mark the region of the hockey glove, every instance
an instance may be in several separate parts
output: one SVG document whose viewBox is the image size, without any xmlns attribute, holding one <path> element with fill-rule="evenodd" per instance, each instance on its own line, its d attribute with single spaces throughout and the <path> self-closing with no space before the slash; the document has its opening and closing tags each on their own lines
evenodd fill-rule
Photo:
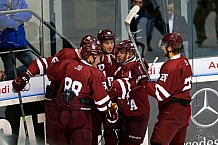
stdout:
<svg viewBox="0 0 218 145">
<path fill-rule="evenodd" d="M 16 79 L 12 81 L 13 91 L 14 92 L 18 92 L 23 90 L 26 85 L 29 81 L 30 77 L 27 73 L 24 73 L 22 74 Z"/>
<path fill-rule="evenodd" d="M 148 77 L 145 71 L 145 69 L 144 71 L 142 67 L 139 63 L 138 65 L 134 65 L 131 70 L 131 74 L 133 79 L 135 80 L 138 85 L 140 85 L 140 84 L 142 81 L 143 80 L 147 81 L 148 79 Z"/>
<path fill-rule="evenodd" d="M 116 103 L 112 103 L 112 104 L 109 108 L 108 106 L 108 111 L 106 115 L 106 119 L 107 119 L 109 123 L 113 123 L 117 122 L 117 121 L 119 118 L 118 111 L 118 107 Z"/>
</svg>

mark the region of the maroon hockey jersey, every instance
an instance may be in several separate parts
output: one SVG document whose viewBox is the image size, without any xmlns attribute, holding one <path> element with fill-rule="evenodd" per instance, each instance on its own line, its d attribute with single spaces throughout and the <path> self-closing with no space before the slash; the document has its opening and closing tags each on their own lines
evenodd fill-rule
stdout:
<svg viewBox="0 0 218 145">
<path fill-rule="evenodd" d="M 106 78 L 106 84 L 107 88 L 106 88 L 107 90 L 111 87 L 112 83 L 112 82 L 114 79 L 114 74 L 117 69 L 118 65 L 117 67 L 117 62 L 114 56 L 115 55 L 109 54 L 105 54 L 103 55 L 102 55 L 100 59 L 100 63 L 98 64 L 98 68 L 101 72 L 102 71 Z"/>
<path fill-rule="evenodd" d="M 81 110 L 86 109 L 87 105 L 82 104 L 80 98 L 89 98 L 93 100 L 94 100 L 95 104 L 100 111 L 106 111 L 107 109 L 107 104 L 110 103 L 110 98 L 104 88 L 102 84 L 104 83 L 105 79 L 103 73 L 98 70 L 99 69 L 93 67 L 89 64 L 82 60 L 80 62 L 74 61 L 72 59 L 69 59 L 60 61 L 51 64 L 50 65 L 47 69 L 47 75 L 50 81 L 61 81 L 61 83 L 60 88 L 58 92 L 57 99 L 58 106 L 64 109 Z M 63 96 L 64 91 L 71 89 L 74 93 L 73 98 L 69 101 L 68 102 L 64 101 Z"/>
<path fill-rule="evenodd" d="M 27 72 L 28 71 L 32 76 L 34 76 L 38 74 L 43 75 L 41 74 L 45 74 L 46 70 L 50 64 L 56 62 L 60 60 L 69 59 L 73 59 L 77 61 L 81 60 L 80 59 L 78 53 L 78 49 L 68 48 L 64 48 L 61 50 L 56 54 L 53 57 L 41 58 L 34 60 L 33 61 L 28 68 Z"/>
<path fill-rule="evenodd" d="M 135 61 L 135 58 L 134 60 L 125 64 L 117 70 L 116 75 L 116 80 L 113 81 L 113 83 L 112 87 L 110 91 L 110 97 L 114 99 L 118 105 L 120 112 L 126 116 L 138 116 L 144 114 L 149 113 L 150 109 L 149 103 L 148 100 L 148 96 L 144 88 L 140 86 L 137 86 L 135 80 L 132 79 L 131 74 L 131 69 L 134 65 L 138 65 L 138 62 Z"/>
<path fill-rule="evenodd" d="M 189 91 L 191 90 L 192 84 L 192 70 L 190 65 L 188 59 L 181 55 L 176 55 L 178 56 L 175 56 L 171 59 L 165 62 L 162 66 L 160 70 L 160 76 L 157 81 L 158 82 L 146 82 L 144 86 L 149 94 L 149 95 L 154 96 L 157 100 L 162 101 L 168 98 L 172 97 L 184 99 L 189 100 L 191 100 L 191 95 L 190 97 Z"/>
</svg>

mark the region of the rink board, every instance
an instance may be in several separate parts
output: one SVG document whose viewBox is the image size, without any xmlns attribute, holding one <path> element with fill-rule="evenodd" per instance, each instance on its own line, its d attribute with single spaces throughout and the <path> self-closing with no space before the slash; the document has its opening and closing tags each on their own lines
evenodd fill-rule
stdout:
<svg viewBox="0 0 218 145">
<path fill-rule="evenodd" d="M 186 141 L 185 145 L 197 145 L 218 144 L 218 104 L 217 106 L 218 98 L 218 57 L 209 58 L 190 60 L 190 62 L 193 67 L 193 85 L 191 93 L 193 99 L 192 104 L 192 118 L 190 124 Z M 31 78 L 30 83 L 29 90 L 21 92 L 22 99 L 24 106 L 27 123 L 31 142 L 34 144 L 38 143 L 40 139 L 40 144 L 46 140 L 44 136 L 45 136 L 44 126 L 45 122 L 43 103 L 45 91 L 45 87 L 48 82 L 46 75 L 37 77 Z M 20 124 L 19 129 L 19 144 L 23 144 L 25 137 L 23 125 L 23 122 L 21 118 L 20 107 L 19 103 L 18 94 L 13 92 L 12 89 L 11 81 L 6 81 L 4 82 L 0 82 L 0 129 L 4 132 L 0 132 L 0 135 L 5 136 L 9 139 L 12 132 L 12 128 L 13 124 Z M 143 145 L 148 145 L 148 139 L 151 135 L 153 126 L 156 121 L 157 109 L 157 102 L 150 97 L 149 99 L 151 107 L 151 117 L 149 123 L 148 132 Z M 149 71 L 153 80 L 157 79 L 159 75 L 158 73 L 160 68 L 163 63 L 161 62 L 153 65 L 153 66 Z M 18 114 L 13 117 L 13 121 L 9 121 L 7 116 L 5 114 L 5 110 L 9 109 L 8 110 L 12 109 L 12 114 Z M 10 115 L 10 110 L 6 113 Z"/>
</svg>

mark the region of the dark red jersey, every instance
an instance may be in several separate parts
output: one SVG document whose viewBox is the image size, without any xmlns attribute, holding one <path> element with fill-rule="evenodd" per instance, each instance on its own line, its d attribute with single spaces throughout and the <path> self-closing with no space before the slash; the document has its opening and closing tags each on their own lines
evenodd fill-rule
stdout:
<svg viewBox="0 0 218 145">
<path fill-rule="evenodd" d="M 34 76 L 38 74 L 45 74 L 46 70 L 50 64 L 56 62 L 60 60 L 69 59 L 73 59 L 77 61 L 81 60 L 80 59 L 78 53 L 78 49 L 66 48 L 64 48 L 61 50 L 56 54 L 52 57 L 42 58 L 37 59 L 32 62 L 28 68 L 27 72 L 28 71 L 32 76 Z"/>
<path fill-rule="evenodd" d="M 100 59 L 100 63 L 98 65 L 98 69 L 103 72 L 104 76 L 105 75 L 107 82 L 106 80 L 107 88 L 109 88 L 111 87 L 111 84 L 114 79 L 114 74 L 117 69 L 118 65 L 117 67 L 117 62 L 115 58 L 112 54 L 106 54 L 102 55 Z"/>
<path fill-rule="evenodd" d="M 131 75 L 131 70 L 133 66 L 137 64 L 139 65 L 139 61 L 134 58 L 133 59 L 127 62 L 123 65 L 118 68 L 115 73 L 115 79 L 120 78 L 132 78 Z M 148 69 L 148 64 L 145 60 L 144 63 L 144 64 L 147 69 Z"/>
<path fill-rule="evenodd" d="M 61 60 L 55 63 L 50 64 L 50 65 L 47 69 L 47 75 L 50 81 L 61 81 L 60 89 L 59 89 L 57 97 L 57 101 L 58 105 L 66 109 L 80 109 L 80 111 L 83 107 L 87 107 L 87 106 L 81 103 L 81 99 L 79 98 L 90 98 L 94 100 L 95 104 L 100 111 L 106 111 L 107 109 L 107 105 L 110 101 L 110 97 L 107 94 L 107 93 L 102 84 L 105 82 L 105 78 L 102 72 L 101 72 L 96 68 L 93 67 L 89 64 L 84 61 L 73 61 L 72 59 L 68 59 L 66 60 Z M 74 94 L 73 98 L 68 102 L 64 101 L 63 96 L 63 94 L 65 90 L 71 90 L 75 93 Z"/>
<path fill-rule="evenodd" d="M 136 85 L 136 83 L 134 79 L 132 79 L 131 74 L 131 69 L 134 65 L 138 65 L 138 61 L 137 63 L 135 60 L 132 61 L 125 64 L 117 71 L 116 80 L 113 81 L 113 83 L 112 87 L 110 91 L 110 97 L 111 97 L 115 100 L 118 105 L 120 111 L 126 116 L 136 116 L 144 114 L 149 113 L 150 109 L 149 103 L 148 100 L 148 96 L 144 88 Z"/>
<path fill-rule="evenodd" d="M 190 65 L 188 59 L 181 55 L 176 55 L 178 56 L 175 56 L 171 59 L 165 62 L 162 66 L 160 70 L 160 76 L 157 81 L 158 82 L 149 82 L 145 83 L 144 87 L 146 88 L 149 94 L 149 95 L 154 96 L 157 100 L 162 101 L 166 99 L 167 98 L 173 97 L 178 98 L 189 100 L 191 99 L 189 92 L 192 86 L 192 70 Z"/>
<path fill-rule="evenodd" d="M 137 116 L 149 113 L 150 109 L 149 103 L 148 100 L 148 96 L 143 87 L 141 87 L 137 86 L 133 80 L 132 81 L 127 79 L 121 78 L 123 79 L 118 79 L 113 81 L 113 85 L 110 91 L 110 97 L 114 98 L 116 101 L 116 102 L 118 105 L 120 112 L 126 116 Z"/>
</svg>

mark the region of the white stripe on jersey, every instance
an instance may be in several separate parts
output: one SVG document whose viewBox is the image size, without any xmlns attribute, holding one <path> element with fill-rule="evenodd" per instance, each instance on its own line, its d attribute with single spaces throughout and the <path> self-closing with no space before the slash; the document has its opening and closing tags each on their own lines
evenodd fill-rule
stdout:
<svg viewBox="0 0 218 145">
<path fill-rule="evenodd" d="M 128 99 L 129 98 L 129 94 L 131 91 L 131 85 L 128 80 L 130 79 L 125 79 L 128 89 L 127 95 L 126 98 Z"/>
<path fill-rule="evenodd" d="M 155 92 L 156 95 L 158 100 L 160 101 L 164 101 L 163 100 L 160 95 L 161 92 L 164 96 L 166 98 L 170 97 L 170 95 L 163 87 L 158 84 L 155 84 L 156 91 Z M 160 92 L 160 93 L 159 94 L 159 92 Z"/>
<path fill-rule="evenodd" d="M 100 108 L 98 107 L 97 107 L 99 111 L 106 111 L 107 110 L 107 106 L 105 106 Z"/>
<path fill-rule="evenodd" d="M 106 105 L 108 106 L 101 107 L 97 106 L 98 110 L 101 111 L 105 111 L 109 108 L 107 107 L 111 107 L 112 106 L 112 102 L 111 101 Z"/>
<path fill-rule="evenodd" d="M 110 97 L 108 95 L 99 101 L 95 101 L 96 106 L 97 105 L 101 105 L 105 103 L 110 100 Z"/>
<path fill-rule="evenodd" d="M 32 77 L 33 77 L 32 73 L 28 70 L 27 69 L 27 73 Z"/>
<path fill-rule="evenodd" d="M 48 68 L 48 64 L 46 58 L 42 58 L 43 61 L 46 66 L 46 70 Z"/>
<path fill-rule="evenodd" d="M 127 93 L 126 88 L 122 80 L 121 79 L 117 79 L 117 80 L 121 87 L 122 93 L 122 98 L 120 99 L 125 99 L 126 93 Z"/>
<path fill-rule="evenodd" d="M 112 101 L 111 101 L 106 105 L 109 107 L 113 106 L 112 105 Z"/>
<path fill-rule="evenodd" d="M 44 73 L 44 69 L 42 64 L 40 60 L 38 58 L 36 61 L 39 68 L 40 74 L 41 75 L 45 74 Z"/>
<path fill-rule="evenodd" d="M 130 80 L 128 78 L 124 78 L 124 80 L 125 80 L 128 87 L 128 92 L 132 91 L 131 90 L 131 85 L 128 80 Z"/>
</svg>

